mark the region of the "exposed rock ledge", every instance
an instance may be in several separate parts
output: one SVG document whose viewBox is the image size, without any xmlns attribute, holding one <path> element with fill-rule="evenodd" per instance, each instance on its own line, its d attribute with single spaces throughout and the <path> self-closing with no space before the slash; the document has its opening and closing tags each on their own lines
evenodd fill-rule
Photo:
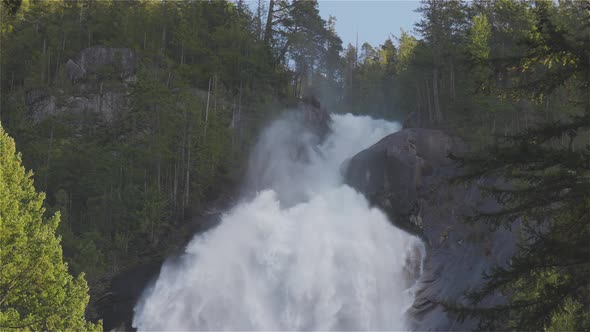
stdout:
<svg viewBox="0 0 590 332">
<path fill-rule="evenodd" d="M 476 209 L 494 210 L 499 207 L 495 201 L 482 195 L 477 186 L 452 185 L 447 181 L 461 172 L 447 156 L 450 151 L 458 155 L 466 150 L 465 143 L 438 130 L 415 128 L 402 130 L 386 137 L 371 147 L 357 154 L 349 161 L 345 175 L 349 184 L 366 195 L 371 202 L 385 211 L 396 225 L 422 237 L 427 244 L 428 253 L 424 263 L 424 269 L 412 312 L 413 316 L 413 330 L 472 330 L 477 322 L 472 321 L 456 322 L 452 314 L 446 312 L 435 302 L 453 302 L 467 304 L 463 295 L 466 290 L 473 289 L 481 285 L 483 272 L 498 264 L 505 264 L 515 250 L 515 233 L 502 229 L 492 232 L 484 224 L 466 225 L 461 218 Z M 505 300 L 497 294 L 488 298 L 482 306 Z M 487 178 L 486 182 L 494 181 Z"/>
<path fill-rule="evenodd" d="M 136 68 L 136 55 L 130 48 L 113 48 L 101 46 L 94 46 L 82 50 L 74 60 L 69 59 L 66 64 L 66 71 L 69 78 L 74 82 L 84 79 L 89 74 L 96 74 L 101 72 L 105 67 L 110 66 L 113 72 L 115 72 L 120 79 L 125 80 L 130 78 L 134 75 Z"/>
<path fill-rule="evenodd" d="M 100 46 L 95 46 L 84 49 L 73 59 L 69 59 L 65 65 L 65 72 L 72 83 L 71 90 L 67 92 L 57 89 L 34 89 L 27 92 L 25 101 L 29 114 L 34 122 L 39 122 L 50 116 L 62 114 L 67 114 L 77 116 L 93 116 L 105 122 L 112 122 L 116 116 L 125 110 L 129 104 L 129 93 L 128 84 L 136 81 L 135 73 L 137 64 L 136 55 L 131 49 L 123 48 L 112 48 Z"/>
</svg>

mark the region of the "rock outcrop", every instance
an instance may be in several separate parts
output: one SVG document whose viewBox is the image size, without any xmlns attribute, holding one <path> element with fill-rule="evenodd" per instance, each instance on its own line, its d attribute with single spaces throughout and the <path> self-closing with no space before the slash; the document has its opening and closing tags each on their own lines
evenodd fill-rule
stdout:
<svg viewBox="0 0 590 332">
<path fill-rule="evenodd" d="M 25 102 L 28 108 L 28 112 L 32 117 L 34 122 L 37 122 L 51 115 L 58 114 L 61 110 L 57 108 L 56 100 L 57 100 L 55 96 L 51 95 L 49 91 L 42 89 L 35 89 L 27 92 L 25 96 Z"/>
<path fill-rule="evenodd" d="M 61 91 L 53 94 L 45 90 L 32 90 L 26 93 L 26 104 L 28 108 L 28 112 L 35 124 L 51 116 L 65 114 L 76 116 L 90 115 L 108 123 L 112 121 L 116 115 L 127 108 L 128 104 L 128 94 L 124 92 L 106 91 L 91 92 L 83 93 L 79 91 L 73 95 L 67 95 Z"/>
<path fill-rule="evenodd" d="M 65 65 L 65 72 L 72 84 L 70 91 L 66 92 L 62 89 L 34 89 L 27 92 L 25 99 L 29 114 L 35 123 L 40 122 L 50 116 L 61 114 L 66 114 L 74 116 L 93 116 L 102 121 L 109 123 L 120 113 L 127 109 L 129 102 L 129 84 L 135 82 L 136 60 L 136 55 L 131 49 L 123 48 L 111 48 L 100 46 L 83 49 L 74 59 L 69 59 Z"/>
<path fill-rule="evenodd" d="M 75 82 L 86 77 L 89 74 L 98 74 L 104 71 L 114 72 L 120 79 L 125 80 L 135 74 L 136 68 L 136 55 L 130 48 L 113 48 L 101 46 L 94 46 L 82 50 L 74 60 L 69 59 L 66 64 L 66 70 L 69 78 Z"/>
<path fill-rule="evenodd" d="M 427 129 L 406 129 L 386 137 L 371 147 L 359 153 L 349 161 L 345 176 L 349 185 L 364 193 L 372 203 L 385 209 L 399 226 L 415 233 L 420 229 L 419 220 L 420 200 L 423 195 L 423 191 L 432 184 L 432 180 L 449 174 L 452 162 L 446 156 L 452 149 L 456 151 L 464 149 L 462 142 L 452 138 L 440 131 Z"/>
<path fill-rule="evenodd" d="M 414 330 L 469 330 L 475 328 L 476 321 L 467 320 L 459 324 L 453 315 L 444 311 L 441 302 L 467 304 L 464 293 L 481 285 L 483 281 L 482 273 L 489 270 L 492 266 L 505 264 L 515 251 L 516 230 L 510 231 L 503 229 L 492 231 L 484 224 L 478 223 L 471 225 L 464 223 L 463 217 L 477 209 L 490 210 L 499 209 L 498 203 L 488 197 L 484 197 L 477 186 L 451 185 L 449 179 L 460 174 L 461 170 L 447 157 L 448 153 L 460 154 L 467 150 L 462 140 L 453 138 L 438 130 L 416 129 L 402 130 L 386 137 L 371 147 L 359 153 L 349 161 L 345 174 L 348 183 L 366 195 L 371 203 L 385 211 L 397 226 L 421 237 L 427 243 L 427 252 L 414 306 L 412 310 Z M 505 300 L 500 294 L 496 294 L 486 299 L 481 305 L 488 305 Z M 496 180 L 484 179 L 487 184 Z"/>
</svg>

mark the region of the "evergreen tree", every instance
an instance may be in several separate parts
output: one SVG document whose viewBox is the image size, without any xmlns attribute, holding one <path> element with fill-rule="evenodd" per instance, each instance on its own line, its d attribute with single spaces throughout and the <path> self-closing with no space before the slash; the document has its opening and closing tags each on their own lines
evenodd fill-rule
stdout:
<svg viewBox="0 0 590 332">
<path fill-rule="evenodd" d="M 545 1 L 537 1 L 532 11 L 535 33 L 526 35 L 527 52 L 520 58 L 504 59 L 512 68 L 510 89 L 496 87 L 497 91 L 519 98 L 540 98 L 570 86 L 567 105 L 570 115 L 499 139 L 490 147 L 462 158 L 454 157 L 467 171 L 456 181 L 474 181 L 483 176 L 501 178 L 505 182 L 503 186 L 481 187 L 504 207 L 497 211 L 479 211 L 467 220 L 485 222 L 495 227 L 519 225 L 522 236 L 518 250 L 508 266 L 494 268 L 486 276 L 486 283 L 482 288 L 469 294 L 474 307 L 460 307 L 448 303 L 448 309 L 459 312 L 459 319 L 470 317 L 480 318 L 480 329 L 543 330 L 590 330 L 590 287 L 590 248 L 587 243 L 590 236 L 590 147 L 587 142 L 590 128 L 590 108 L 588 96 L 588 39 L 581 38 L 580 30 L 588 32 L 588 19 L 576 21 L 566 29 L 564 19 L 584 13 L 583 4 L 556 5 Z M 509 299 L 506 304 L 483 308 L 476 306 L 488 295 L 500 291 Z"/>
<path fill-rule="evenodd" d="M 89 323 L 84 318 L 84 313 L 89 300 L 87 284 L 82 273 L 74 279 L 68 272 L 68 266 L 63 260 L 59 237 L 55 235 L 60 219 L 59 213 L 46 219 L 43 206 L 44 194 L 35 191 L 31 177 L 33 173 L 25 171 L 21 164 L 20 155 L 16 153 L 14 141 L 0 128 L 0 298 L 0 330 L 102 330 L 102 325 Z"/>
</svg>

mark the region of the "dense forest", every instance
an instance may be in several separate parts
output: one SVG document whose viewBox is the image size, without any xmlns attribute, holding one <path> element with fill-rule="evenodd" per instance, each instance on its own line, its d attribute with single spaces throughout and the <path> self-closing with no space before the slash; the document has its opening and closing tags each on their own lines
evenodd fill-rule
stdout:
<svg viewBox="0 0 590 332">
<path fill-rule="evenodd" d="M 588 126 L 589 119 L 590 4 L 586 1 L 423 1 L 415 31 L 400 31 L 378 45 L 344 46 L 335 29 L 336 18 L 321 19 L 316 1 L 274 0 L 248 4 L 243 1 L 64 0 L 60 1 L 6 0 L 1 1 L 0 70 L 0 236 L 2 276 L 0 280 L 0 329 L 100 329 L 82 318 L 87 302 L 86 319 L 97 320 L 92 303 L 103 294 L 111 278 L 124 269 L 163 258 L 178 250 L 195 230 L 194 221 L 219 199 L 228 199 L 244 174 L 248 152 L 263 125 L 280 112 L 312 96 L 331 112 L 362 114 L 404 122 L 404 126 L 442 129 L 464 139 L 475 153 L 456 159 L 470 172 L 458 181 L 472 181 L 483 175 L 501 176 L 514 186 L 507 188 L 485 188 L 507 207 L 494 215 L 482 212 L 467 222 L 487 222 L 494 227 L 507 226 L 519 219 L 526 220 L 528 234 L 510 268 L 493 271 L 485 288 L 470 294 L 475 304 L 488 293 L 499 289 L 512 296 L 509 304 L 485 310 L 446 304 L 461 319 L 470 315 L 481 318 L 483 329 L 581 330 L 590 328 L 589 300 L 590 256 L 588 245 L 590 223 Z"/>
</svg>

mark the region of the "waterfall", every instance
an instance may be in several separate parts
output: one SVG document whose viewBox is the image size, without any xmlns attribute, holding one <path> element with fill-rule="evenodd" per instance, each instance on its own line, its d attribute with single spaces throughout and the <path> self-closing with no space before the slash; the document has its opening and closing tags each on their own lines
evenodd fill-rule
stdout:
<svg viewBox="0 0 590 332">
<path fill-rule="evenodd" d="M 218 227 L 194 237 L 181 257 L 165 263 L 156 282 L 146 290 L 136 306 L 133 325 L 140 330 L 407 330 L 406 312 L 413 302 L 414 271 L 424 252 L 421 241 L 392 225 L 383 212 L 370 206 L 364 196 L 345 184 L 340 169 L 344 161 L 389 134 L 399 130 L 398 124 L 363 116 L 331 115 L 330 133 L 321 141 L 307 129 L 300 114 L 292 112 L 273 122 L 262 134 L 251 155 L 246 190 L 242 201 L 224 214 Z"/>
</svg>

